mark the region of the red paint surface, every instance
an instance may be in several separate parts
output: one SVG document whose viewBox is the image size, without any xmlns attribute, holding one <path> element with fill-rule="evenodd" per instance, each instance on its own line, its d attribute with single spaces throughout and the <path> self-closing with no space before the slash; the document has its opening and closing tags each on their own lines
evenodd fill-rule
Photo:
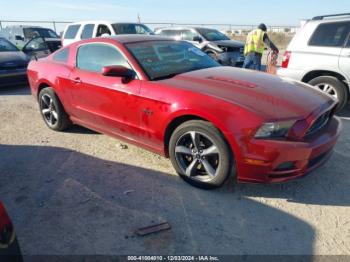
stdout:
<svg viewBox="0 0 350 262">
<path fill-rule="evenodd" d="M 75 43 L 70 46 L 70 58 L 67 64 L 58 63 L 52 60 L 52 55 L 43 60 L 30 62 L 28 73 L 32 94 L 37 97 L 39 87 L 44 84 L 53 87 L 73 122 L 112 136 L 123 139 L 163 155 L 168 155 L 165 140 L 165 132 L 169 124 L 176 118 L 186 116 L 195 116 L 211 122 L 222 132 L 230 146 L 235 158 L 237 176 L 240 181 L 259 182 L 279 182 L 304 175 L 326 161 L 328 157 L 311 168 L 307 167 L 310 160 L 332 150 L 340 133 L 341 125 L 337 118 L 333 118 L 330 124 L 317 133 L 306 139 L 304 135 L 313 123 L 322 113 L 335 107 L 336 101 L 304 84 L 287 80 L 279 77 L 259 72 L 228 67 L 219 67 L 185 73 L 169 79 L 158 81 L 149 81 L 146 75 L 124 46 L 128 42 L 146 41 L 144 37 L 129 37 L 101 38 Z M 99 73 L 85 72 L 75 68 L 76 49 L 78 45 L 90 42 L 101 42 L 114 45 L 126 56 L 132 66 L 138 74 L 139 78 L 126 84 L 118 77 L 106 77 Z M 253 135 L 263 123 L 267 122 L 292 119 L 297 121 L 285 140 L 256 140 Z M 294 161 L 296 169 L 287 174 L 276 173 L 275 168 L 285 161 Z M 246 158 L 264 160 L 265 166 L 247 164 Z M 81 79 L 81 84 L 71 81 L 77 78 Z M 160 39 L 155 36 L 148 39 Z"/>
</svg>

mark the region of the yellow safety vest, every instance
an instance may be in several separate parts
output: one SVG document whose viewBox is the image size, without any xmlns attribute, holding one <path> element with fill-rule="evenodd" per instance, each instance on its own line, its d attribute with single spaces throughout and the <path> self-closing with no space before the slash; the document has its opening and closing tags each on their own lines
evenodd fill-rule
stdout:
<svg viewBox="0 0 350 262">
<path fill-rule="evenodd" d="M 265 32 L 263 30 L 259 29 L 255 29 L 248 34 L 246 42 L 244 51 L 244 55 L 246 55 L 251 52 L 256 52 L 262 54 L 264 51 L 264 42 L 263 40 Z"/>
</svg>

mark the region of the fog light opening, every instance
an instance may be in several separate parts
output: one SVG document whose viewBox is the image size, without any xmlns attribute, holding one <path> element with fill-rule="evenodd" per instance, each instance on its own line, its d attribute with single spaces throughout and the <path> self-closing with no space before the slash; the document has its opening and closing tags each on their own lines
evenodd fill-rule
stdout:
<svg viewBox="0 0 350 262">
<path fill-rule="evenodd" d="M 290 162 L 285 162 L 279 165 L 275 170 L 276 171 L 287 171 L 292 170 L 296 168 L 295 166 L 295 162 L 292 162 L 288 161 Z"/>
</svg>

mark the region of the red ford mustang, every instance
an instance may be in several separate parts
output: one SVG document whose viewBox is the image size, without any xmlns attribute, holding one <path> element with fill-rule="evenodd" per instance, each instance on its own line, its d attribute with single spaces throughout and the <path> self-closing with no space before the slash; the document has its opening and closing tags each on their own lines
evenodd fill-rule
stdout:
<svg viewBox="0 0 350 262">
<path fill-rule="evenodd" d="M 45 59 L 30 62 L 28 73 L 32 93 L 38 100 L 42 117 L 49 128 L 59 131 L 64 130 L 73 123 L 131 142 L 170 158 L 174 167 L 181 177 L 192 184 L 203 187 L 218 187 L 233 173 L 239 181 L 252 182 L 280 182 L 302 176 L 324 163 L 329 157 L 340 133 L 341 123 L 334 115 L 337 102 L 330 97 L 304 84 L 259 72 L 228 67 L 222 67 L 200 50 L 188 43 L 155 36 L 120 36 L 116 37 L 92 39 L 76 43 L 58 51 Z"/>
</svg>

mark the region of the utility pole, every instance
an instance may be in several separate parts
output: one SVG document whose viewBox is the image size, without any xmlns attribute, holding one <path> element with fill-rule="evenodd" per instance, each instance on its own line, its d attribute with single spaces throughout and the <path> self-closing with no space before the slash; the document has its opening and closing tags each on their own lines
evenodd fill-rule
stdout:
<svg viewBox="0 0 350 262">
<path fill-rule="evenodd" d="M 141 21 L 141 18 L 139 13 L 137 17 L 138 18 L 138 22 L 140 25 Z"/>
</svg>

